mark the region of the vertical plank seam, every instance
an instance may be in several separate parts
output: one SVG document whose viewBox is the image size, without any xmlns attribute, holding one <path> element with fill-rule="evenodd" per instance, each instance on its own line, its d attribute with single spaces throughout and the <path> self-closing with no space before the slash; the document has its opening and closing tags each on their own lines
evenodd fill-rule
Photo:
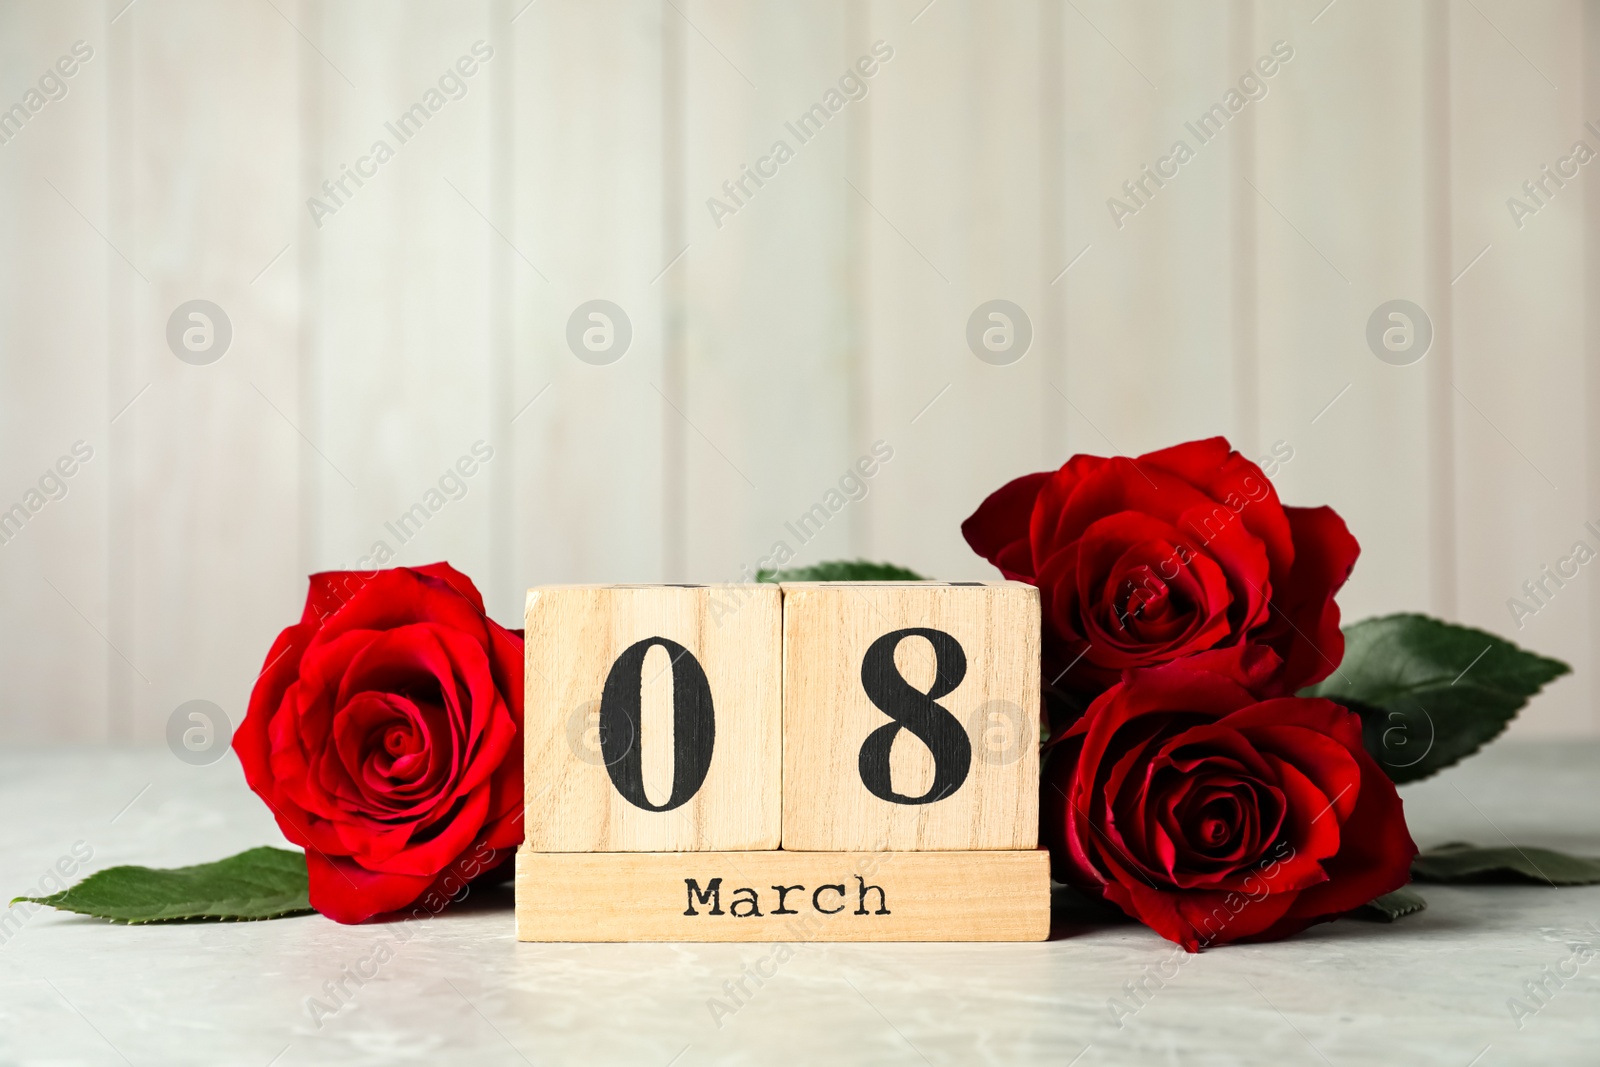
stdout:
<svg viewBox="0 0 1600 1067">
<path fill-rule="evenodd" d="M 1052 292 L 1057 274 L 1065 264 L 1065 158 L 1063 104 L 1064 56 L 1062 0 L 1040 0 L 1038 11 L 1040 32 L 1039 77 L 1040 81 L 1039 132 L 1041 240 L 1039 251 L 1042 300 L 1039 315 L 1037 370 L 1041 425 L 1040 429 L 1041 461 L 1046 470 L 1060 465 L 1067 447 L 1065 415 L 1061 416 L 1059 434 L 1054 428 L 1060 407 L 1055 391 L 1047 386 L 1053 376 L 1069 389 L 1066 325 L 1071 278 L 1059 276 L 1060 293 Z"/>
<path fill-rule="evenodd" d="M 1600 515 L 1600 185 L 1591 180 L 1585 184 L 1583 288 L 1585 295 L 1585 465 L 1586 469 L 1585 518 Z M 1586 0 L 1581 15 L 1582 44 L 1580 50 L 1582 76 L 1581 99 L 1585 116 L 1600 116 L 1600 0 Z M 1589 732 L 1600 733 L 1600 710 L 1595 707 L 1596 680 L 1592 669 L 1600 664 L 1600 583 L 1589 583 L 1587 662 L 1579 666 L 1588 681 Z"/>
<path fill-rule="evenodd" d="M 515 379 L 514 267 L 509 244 L 486 236 L 490 293 L 490 342 L 487 404 L 490 440 L 496 442 L 498 461 L 491 471 L 489 510 L 489 608 L 514 622 L 521 615 L 511 567 L 513 536 L 512 496 L 516 486 L 516 455 L 510 422 Z M 515 235 L 515 122 L 516 27 L 510 24 L 509 0 L 490 0 L 486 13 L 490 23 L 489 36 L 497 27 L 508 26 L 501 46 L 506 58 L 491 71 L 490 108 L 490 209 L 505 232 Z"/>
<path fill-rule="evenodd" d="M 1257 197 L 1249 182 L 1259 187 L 1256 145 L 1256 109 L 1247 109 L 1238 118 L 1230 148 L 1235 179 L 1231 183 L 1231 323 L 1235 445 L 1251 457 L 1259 453 L 1260 424 L 1258 326 L 1258 300 Z M 1249 69 L 1253 58 L 1255 19 L 1255 0 L 1234 0 L 1231 12 L 1230 68 Z"/>
<path fill-rule="evenodd" d="M 317 413 L 317 367 L 319 351 L 321 248 L 309 211 L 297 212 L 298 266 L 298 349 L 296 363 L 297 420 L 304 431 L 322 439 Z M 321 118 L 322 60 L 310 50 L 297 47 L 295 54 L 298 67 L 300 167 L 301 186 L 316 189 L 322 168 L 323 128 Z M 298 548 L 301 573 L 309 574 L 317 569 L 321 504 L 317 479 L 319 471 L 312 466 L 312 454 L 302 441 L 294 445 L 298 509 Z M 312 27 L 318 39 L 326 39 L 325 5 L 318 0 L 301 0 L 299 24 Z"/>
<path fill-rule="evenodd" d="M 837 193 L 844 205 L 847 248 L 843 300 L 846 342 L 846 379 L 849 392 L 847 455 L 854 455 L 874 437 L 870 423 L 872 408 L 870 358 L 867 348 L 866 324 L 870 321 L 867 217 L 860 197 L 841 187 Z M 864 196 L 872 197 L 872 120 L 875 94 L 871 94 L 851 113 L 845 166 Z M 851 556 L 865 559 L 875 551 L 873 533 L 877 494 L 870 494 L 850 511 L 848 533 Z M 845 26 L 848 47 L 855 48 L 870 36 L 869 4 L 847 4 Z"/>
<path fill-rule="evenodd" d="M 688 413 L 684 327 L 685 266 L 662 275 L 661 319 L 663 391 L 671 405 L 661 410 L 662 454 L 662 572 L 666 581 L 683 581 L 686 569 L 686 472 L 684 419 L 671 409 Z M 667 263 L 684 247 L 686 227 L 684 197 L 685 124 L 684 120 L 685 38 L 682 18 L 670 0 L 663 0 L 661 7 L 661 163 L 662 205 L 660 262 Z"/>
<path fill-rule="evenodd" d="M 1433 350 L 1428 354 L 1430 579 L 1432 610 L 1446 618 L 1455 618 L 1457 603 L 1457 555 L 1453 373 L 1453 306 L 1451 288 L 1452 241 L 1450 15 L 1448 0 L 1430 0 L 1424 11 L 1423 143 L 1424 271 L 1427 311 L 1434 324 Z"/>
<path fill-rule="evenodd" d="M 123 457 L 134 450 L 135 420 L 129 420 L 119 429 L 111 427 L 108 434 L 107 559 L 108 647 L 104 650 L 107 732 L 111 741 L 130 742 L 136 739 L 131 677 L 115 648 L 129 647 L 128 637 L 134 632 L 129 584 L 132 580 L 130 538 L 134 530 L 129 519 L 128 463 Z M 107 5 L 106 72 L 105 89 L 106 220 L 114 244 L 125 248 L 123 206 L 118 194 L 129 178 L 126 150 L 133 109 L 132 93 L 128 90 L 131 41 L 123 48 L 114 43 L 119 29 L 108 22 L 114 13 Z M 105 274 L 108 419 L 116 396 L 124 391 L 124 374 L 119 373 L 119 352 L 137 351 L 133 346 L 114 343 L 118 336 L 129 337 L 130 302 L 123 279 L 111 257 L 102 252 Z M 131 25 L 125 24 L 119 32 L 125 37 L 134 33 Z"/>
</svg>

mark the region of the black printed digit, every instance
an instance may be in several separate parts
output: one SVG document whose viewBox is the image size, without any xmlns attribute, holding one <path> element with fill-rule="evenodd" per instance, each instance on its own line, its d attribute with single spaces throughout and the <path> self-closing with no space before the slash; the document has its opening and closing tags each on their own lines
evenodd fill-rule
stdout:
<svg viewBox="0 0 1600 1067">
<path fill-rule="evenodd" d="M 709 683 L 700 662 L 684 646 L 663 637 L 650 637 L 628 647 L 613 663 L 603 689 L 598 723 L 602 754 L 609 775 L 618 792 L 635 807 L 654 812 L 666 812 L 680 807 L 696 794 L 708 773 L 715 741 L 715 719 Z M 663 805 L 651 804 L 644 790 L 640 736 L 642 708 L 642 669 L 649 649 L 659 646 L 666 651 L 671 660 L 673 723 L 673 775 L 671 795 Z"/>
<path fill-rule="evenodd" d="M 956 792 L 964 783 L 970 771 L 972 756 L 970 739 L 960 721 L 936 701 L 958 687 L 967 673 L 967 659 L 959 642 L 947 632 L 929 628 L 911 628 L 893 631 L 875 640 L 862 660 L 861 681 L 869 700 L 893 720 L 870 733 L 859 751 L 859 772 L 864 785 L 874 795 L 887 802 L 910 805 L 927 804 L 942 800 Z M 889 757 L 894 738 L 904 728 L 925 744 L 935 761 L 934 781 L 923 795 L 914 797 L 896 792 L 891 783 Z M 932 645 L 936 659 L 936 678 L 928 693 L 916 689 L 899 674 L 894 661 L 895 650 L 903 639 L 914 636 L 925 638 Z"/>
</svg>

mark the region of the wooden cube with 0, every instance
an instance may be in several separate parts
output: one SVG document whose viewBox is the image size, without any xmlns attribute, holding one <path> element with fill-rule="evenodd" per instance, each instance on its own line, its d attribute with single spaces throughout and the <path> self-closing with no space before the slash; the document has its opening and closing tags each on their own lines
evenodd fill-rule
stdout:
<svg viewBox="0 0 1600 1067">
<path fill-rule="evenodd" d="M 787 850 L 1018 850 L 1038 847 L 1040 609 L 1037 588 L 1014 582 L 926 583 L 794 583 L 782 585 L 784 636 L 783 847 Z"/>
<path fill-rule="evenodd" d="M 780 595 L 777 586 L 605 586 L 546 586 L 529 590 L 526 607 L 525 794 L 526 849 L 535 852 L 728 851 L 777 849 L 781 830 L 781 718 Z"/>
</svg>

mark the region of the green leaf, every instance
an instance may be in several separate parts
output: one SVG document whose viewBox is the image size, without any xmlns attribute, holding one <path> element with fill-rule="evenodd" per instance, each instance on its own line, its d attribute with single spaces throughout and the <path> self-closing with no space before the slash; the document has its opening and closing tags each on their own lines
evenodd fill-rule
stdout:
<svg viewBox="0 0 1600 1067">
<path fill-rule="evenodd" d="M 1425 910 L 1426 902 L 1422 896 L 1407 886 L 1400 889 L 1383 895 L 1350 913 L 1353 917 L 1369 921 L 1391 923 L 1399 919 Z"/>
<path fill-rule="evenodd" d="M 263 920 L 311 912 L 305 854 L 271 847 L 257 847 L 221 861 L 173 869 L 121 866 L 99 871 L 66 890 L 44 897 L 19 897 L 11 902 L 28 901 L 64 910 L 130 924 L 175 920 Z"/>
<path fill-rule="evenodd" d="M 874 563 L 859 560 L 855 561 L 829 561 L 805 567 L 783 570 L 761 569 L 756 576 L 758 582 L 876 581 L 916 581 L 925 580 L 922 576 L 906 568 L 886 563 Z"/>
<path fill-rule="evenodd" d="M 1343 664 L 1327 679 L 1302 694 L 1325 697 L 1345 705 L 1362 717 L 1365 746 L 1396 783 L 1423 779 L 1467 757 L 1500 734 L 1522 706 L 1545 685 L 1571 670 L 1566 663 L 1530 653 L 1495 635 L 1416 614 L 1399 614 L 1362 621 L 1345 630 L 1346 648 Z"/>
<path fill-rule="evenodd" d="M 1575 856 L 1549 849 L 1530 846 L 1484 848 L 1461 842 L 1454 842 L 1428 850 L 1415 857 L 1412 864 L 1412 876 L 1419 881 L 1442 883 L 1532 883 L 1555 886 L 1600 884 L 1600 859 Z"/>
</svg>

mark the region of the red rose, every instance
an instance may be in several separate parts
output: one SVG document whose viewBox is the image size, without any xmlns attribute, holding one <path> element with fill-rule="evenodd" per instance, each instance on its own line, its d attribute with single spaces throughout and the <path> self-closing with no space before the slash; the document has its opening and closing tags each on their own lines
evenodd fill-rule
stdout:
<svg viewBox="0 0 1600 1067">
<path fill-rule="evenodd" d="M 993 493 L 961 527 L 969 545 L 1008 576 L 1040 587 L 1043 614 L 1045 681 L 1089 697 L 1115 682 L 1123 670 L 1156 665 L 1201 651 L 1226 648 L 1241 656 L 1247 643 L 1268 645 L 1281 662 L 1265 684 L 1267 694 L 1291 693 L 1326 677 L 1343 658 L 1343 642 L 1334 595 L 1349 575 L 1360 548 L 1332 509 L 1284 507 L 1261 469 L 1216 436 L 1130 459 L 1075 455 L 1060 470 L 1021 477 Z"/>
<path fill-rule="evenodd" d="M 432 912 L 462 891 L 466 881 L 503 861 L 523 839 L 522 768 L 523 640 L 486 617 L 481 596 L 466 576 L 443 563 L 371 573 L 333 572 L 313 575 L 302 621 L 279 634 L 233 743 L 249 785 L 271 808 L 285 836 L 307 849 L 310 901 L 318 911 L 342 923 L 356 923 L 422 900 Z"/>
<path fill-rule="evenodd" d="M 1042 778 L 1041 835 L 1050 850 L 1055 878 L 1097 893 L 1189 951 L 1228 941 L 1277 939 L 1357 907 L 1406 884 L 1415 851 L 1393 783 L 1363 748 L 1360 718 L 1328 700 L 1285 697 L 1258 701 L 1237 676 L 1214 669 L 1229 658 L 1208 653 L 1195 660 L 1126 673 L 1124 680 L 1101 695 L 1050 751 Z M 1246 655 L 1247 668 L 1271 668 L 1270 652 Z"/>
</svg>

